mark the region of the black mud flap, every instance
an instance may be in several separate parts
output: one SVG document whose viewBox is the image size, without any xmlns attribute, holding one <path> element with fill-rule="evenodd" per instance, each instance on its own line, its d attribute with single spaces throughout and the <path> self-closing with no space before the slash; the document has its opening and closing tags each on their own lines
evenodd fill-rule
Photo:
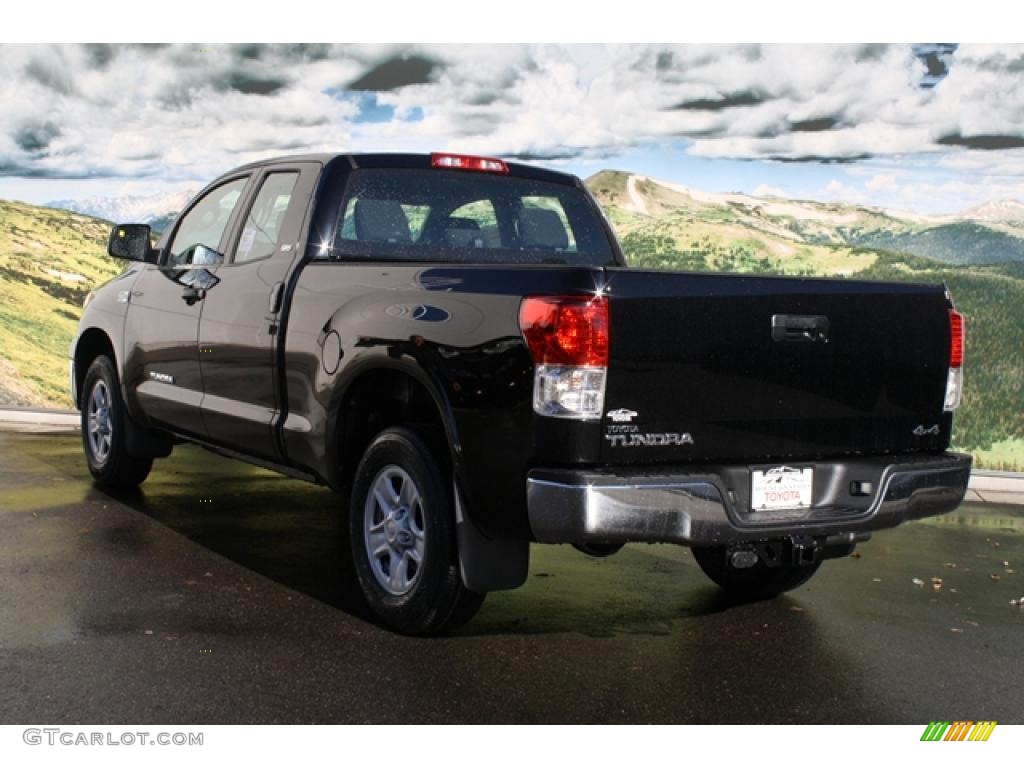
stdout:
<svg viewBox="0 0 1024 768">
<path fill-rule="evenodd" d="M 457 541 L 461 575 L 463 582 L 467 589 L 480 593 L 518 588 L 527 580 L 529 561 L 529 542 L 524 540 L 492 539 L 485 537 L 465 514 L 457 482 L 452 484 L 455 502 Z"/>
</svg>

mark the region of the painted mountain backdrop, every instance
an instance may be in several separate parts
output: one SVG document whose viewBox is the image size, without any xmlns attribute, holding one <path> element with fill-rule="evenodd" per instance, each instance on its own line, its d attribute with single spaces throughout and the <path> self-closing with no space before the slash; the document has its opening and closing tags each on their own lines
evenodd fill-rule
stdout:
<svg viewBox="0 0 1024 768">
<path fill-rule="evenodd" d="M 861 278 L 947 283 L 968 322 L 967 381 L 964 405 L 957 415 L 954 439 L 958 447 L 971 450 L 984 467 L 1024 470 L 1024 264 L 1024 203 L 1000 200 L 952 216 L 927 216 L 856 206 L 734 194 L 712 194 L 620 171 L 603 171 L 586 180 L 619 235 L 630 263 L 639 267 Z M 184 204 L 184 196 L 177 199 L 136 198 L 77 201 L 73 206 L 99 218 L 68 211 L 0 201 L 0 403 L 68 407 L 66 354 L 86 292 L 121 269 L 103 253 L 109 224 L 101 219 L 147 221 L 159 228 Z"/>
<path fill-rule="evenodd" d="M 177 214 L 199 190 L 193 189 L 182 190 L 154 195 L 135 195 L 119 197 L 96 197 L 77 200 L 60 200 L 47 203 L 46 207 L 72 211 L 110 222 L 123 223 L 139 223 L 150 224 L 154 230 L 161 231 L 169 225 Z"/>
<path fill-rule="evenodd" d="M 0 405 L 26 405 L 70 408 L 67 379 L 67 350 L 76 328 L 84 299 L 91 289 L 116 275 L 124 265 L 116 263 L 104 253 L 111 225 L 106 222 L 79 214 L 14 202 L 0 201 Z"/>
<path fill-rule="evenodd" d="M 924 257 L 952 265 L 978 265 L 1011 262 L 1024 263 L 1024 203 L 1012 200 L 996 201 L 953 215 L 930 216 L 851 205 L 732 194 L 712 194 L 619 171 L 603 171 L 587 179 L 588 186 L 608 212 L 628 253 L 652 267 L 663 252 L 692 257 L 699 267 L 698 253 L 704 253 L 708 266 L 722 268 L 747 265 L 747 271 L 823 274 L 853 274 L 876 260 L 875 251 L 889 251 Z M 711 252 L 701 251 L 701 242 L 712 244 Z"/>
</svg>

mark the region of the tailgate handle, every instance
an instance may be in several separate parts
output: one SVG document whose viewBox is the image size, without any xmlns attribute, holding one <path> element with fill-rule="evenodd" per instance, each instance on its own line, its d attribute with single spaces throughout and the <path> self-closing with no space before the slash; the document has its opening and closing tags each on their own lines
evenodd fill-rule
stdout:
<svg viewBox="0 0 1024 768">
<path fill-rule="evenodd" d="M 772 316 L 771 322 L 772 328 L 772 339 L 777 342 L 817 342 L 828 343 L 829 319 L 825 316 L 797 315 L 787 315 L 777 314 Z"/>
</svg>

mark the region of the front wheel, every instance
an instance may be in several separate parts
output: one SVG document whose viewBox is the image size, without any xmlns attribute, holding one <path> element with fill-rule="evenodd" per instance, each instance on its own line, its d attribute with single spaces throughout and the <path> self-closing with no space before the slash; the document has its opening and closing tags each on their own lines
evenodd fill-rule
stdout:
<svg viewBox="0 0 1024 768">
<path fill-rule="evenodd" d="M 800 586 L 812 577 L 821 565 L 820 561 L 809 564 L 789 564 L 769 566 L 760 560 L 753 566 L 745 568 L 737 568 L 728 563 L 726 547 L 696 547 L 691 550 L 698 564 L 707 576 L 731 596 L 744 601 L 753 601 L 770 599 Z"/>
<path fill-rule="evenodd" d="M 458 558 L 451 484 L 440 447 L 428 447 L 440 443 L 425 431 L 394 427 L 379 434 L 371 443 L 359 465 L 354 481 L 349 517 L 351 547 L 356 576 L 372 611 L 388 626 L 406 635 L 438 634 L 460 627 L 477 612 L 485 595 L 470 591 L 462 584 Z"/>
<path fill-rule="evenodd" d="M 127 442 L 128 417 L 121 396 L 117 375 L 113 364 L 109 357 L 101 355 L 94 360 L 87 370 L 83 385 L 83 399 L 81 405 L 81 427 L 84 449 L 89 470 L 97 485 L 106 488 L 128 488 L 137 486 L 145 480 L 152 468 L 153 458 L 133 455 L 128 451 Z"/>
</svg>

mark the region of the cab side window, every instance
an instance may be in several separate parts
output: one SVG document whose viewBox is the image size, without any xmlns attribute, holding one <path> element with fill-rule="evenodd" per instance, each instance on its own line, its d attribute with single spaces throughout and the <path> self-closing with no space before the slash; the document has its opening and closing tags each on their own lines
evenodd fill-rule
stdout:
<svg viewBox="0 0 1024 768">
<path fill-rule="evenodd" d="M 248 178 L 241 178 L 226 183 L 210 191 L 191 208 L 182 219 L 169 246 L 165 264 L 172 266 L 192 264 L 200 259 L 205 263 L 209 261 L 207 254 L 216 254 L 220 247 L 220 243 L 231 216 L 240 199 Z"/>
<path fill-rule="evenodd" d="M 264 258 L 271 255 L 277 248 L 280 243 L 282 227 L 299 174 L 295 172 L 281 172 L 268 175 L 264 181 L 246 219 L 235 254 L 234 263 L 240 263 Z"/>
</svg>

